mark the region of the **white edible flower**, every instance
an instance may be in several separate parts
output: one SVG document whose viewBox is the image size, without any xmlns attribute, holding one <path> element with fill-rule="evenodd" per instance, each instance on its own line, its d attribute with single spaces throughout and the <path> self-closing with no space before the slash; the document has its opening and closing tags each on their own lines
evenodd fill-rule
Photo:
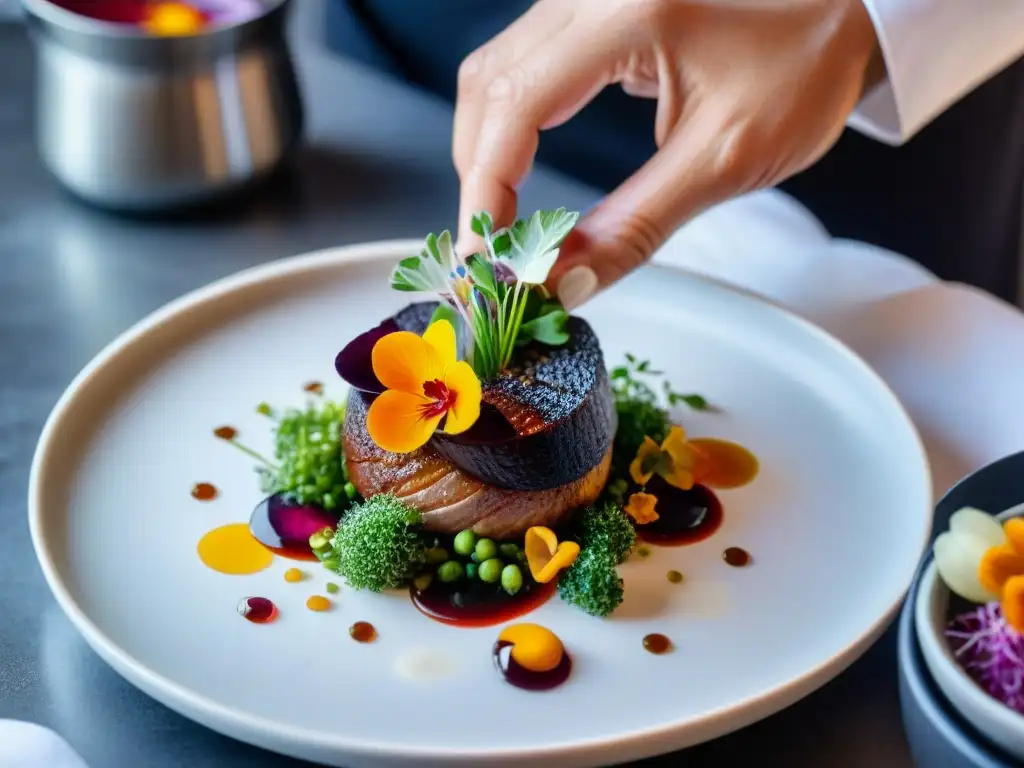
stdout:
<svg viewBox="0 0 1024 768">
<path fill-rule="evenodd" d="M 1000 523 L 995 517 L 975 508 L 966 507 L 957 511 L 950 517 L 949 530 L 937 536 L 933 549 L 939 576 L 952 592 L 967 600 L 977 603 L 986 603 L 992 600 L 998 600 L 999 596 L 984 587 L 979 579 L 979 567 L 985 553 L 991 548 L 1003 545 L 1006 541 L 1006 535 Z"/>
</svg>

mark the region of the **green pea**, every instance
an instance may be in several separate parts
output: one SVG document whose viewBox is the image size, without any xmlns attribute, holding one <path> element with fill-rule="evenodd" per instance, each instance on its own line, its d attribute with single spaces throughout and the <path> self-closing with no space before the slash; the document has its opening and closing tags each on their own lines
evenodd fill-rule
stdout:
<svg viewBox="0 0 1024 768">
<path fill-rule="evenodd" d="M 336 507 L 337 503 L 334 497 L 331 493 L 326 492 L 322 495 L 321 504 L 325 510 L 330 511 Z"/>
<path fill-rule="evenodd" d="M 438 566 L 437 574 L 441 581 L 445 583 L 453 583 L 459 580 L 463 575 L 463 568 L 462 564 L 454 560 L 450 560 Z"/>
<path fill-rule="evenodd" d="M 463 530 L 457 534 L 454 540 L 453 547 L 456 553 L 460 555 L 467 556 L 473 553 L 477 538 L 475 533 L 471 530 Z"/>
<path fill-rule="evenodd" d="M 467 578 L 472 579 L 476 578 L 478 574 L 479 565 L 475 563 L 470 563 L 466 565 L 465 570 Z"/>
<path fill-rule="evenodd" d="M 354 485 L 350 482 L 346 482 L 344 486 L 344 492 L 348 499 L 351 500 L 355 498 L 357 494 L 357 491 Z"/>
<path fill-rule="evenodd" d="M 483 562 L 496 557 L 498 550 L 496 543 L 493 540 L 484 538 L 479 540 L 475 546 L 474 553 L 479 561 Z"/>
<path fill-rule="evenodd" d="M 325 586 L 326 591 L 331 594 L 337 594 L 340 590 L 339 585 L 333 582 L 327 582 Z"/>
<path fill-rule="evenodd" d="M 507 542 L 500 545 L 499 548 L 501 555 L 508 559 L 515 559 L 519 551 L 519 547 L 514 543 Z"/>
<path fill-rule="evenodd" d="M 429 573 L 418 575 L 413 581 L 414 587 L 421 592 L 426 590 L 431 584 L 433 579 L 433 575 Z"/>
<path fill-rule="evenodd" d="M 438 565 L 448 560 L 449 556 L 448 552 L 442 547 L 432 547 L 426 550 L 426 562 L 431 565 Z"/>
<path fill-rule="evenodd" d="M 478 572 L 480 580 L 486 583 L 495 583 L 500 579 L 503 568 L 503 564 L 498 558 L 491 558 L 481 563 Z"/>
<path fill-rule="evenodd" d="M 511 564 L 504 567 L 501 573 L 501 584 L 504 590 L 510 595 L 514 595 L 523 587 L 523 576 L 520 569 L 517 565 Z"/>
</svg>

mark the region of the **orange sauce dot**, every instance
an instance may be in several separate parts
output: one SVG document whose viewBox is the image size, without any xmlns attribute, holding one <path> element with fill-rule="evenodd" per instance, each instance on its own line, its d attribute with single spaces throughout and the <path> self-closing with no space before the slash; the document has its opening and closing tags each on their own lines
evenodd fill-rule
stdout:
<svg viewBox="0 0 1024 768">
<path fill-rule="evenodd" d="M 731 489 L 743 486 L 751 482 L 759 472 L 759 463 L 755 455 L 739 444 L 714 438 L 696 438 L 688 442 L 703 453 L 705 458 L 697 472 L 699 482 L 709 487 L 719 489 Z"/>
<path fill-rule="evenodd" d="M 252 536 L 247 523 L 233 523 L 213 529 L 203 536 L 198 543 L 197 552 L 202 562 L 208 567 L 221 573 L 232 575 L 246 575 L 256 573 L 268 567 L 273 562 L 273 553 L 261 544 Z"/>
<path fill-rule="evenodd" d="M 196 499 L 202 501 L 209 501 L 214 499 L 218 496 L 218 491 L 216 487 L 209 483 L 201 482 L 194 485 L 190 494 Z"/>
<path fill-rule="evenodd" d="M 304 572 L 297 568 L 290 568 L 284 572 L 284 580 L 291 583 L 296 583 L 302 580 Z"/>
<path fill-rule="evenodd" d="M 332 603 L 328 598 L 318 595 L 313 595 L 306 601 L 306 605 L 309 610 L 316 612 L 320 612 L 330 610 Z"/>
</svg>

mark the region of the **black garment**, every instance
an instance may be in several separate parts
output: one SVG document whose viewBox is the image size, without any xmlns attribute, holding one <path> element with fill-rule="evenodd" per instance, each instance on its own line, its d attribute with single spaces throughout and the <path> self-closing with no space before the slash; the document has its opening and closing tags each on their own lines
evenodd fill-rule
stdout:
<svg viewBox="0 0 1024 768">
<path fill-rule="evenodd" d="M 1016 295 L 1024 213 L 1024 58 L 973 91 L 901 147 L 889 147 L 848 130 L 833 150 L 815 166 L 780 186 L 810 209 L 834 236 L 857 239 L 906 254 L 945 279 L 971 283 L 1014 302 Z M 503 29 L 530 6 L 530 0 L 330 0 L 328 15 L 328 37 L 335 50 L 391 72 L 454 102 L 457 67 L 464 56 Z M 653 127 L 655 103 L 626 96 L 619 88 L 608 88 L 570 122 L 543 135 L 538 160 L 598 188 L 609 190 L 626 178 L 654 152 Z"/>
</svg>

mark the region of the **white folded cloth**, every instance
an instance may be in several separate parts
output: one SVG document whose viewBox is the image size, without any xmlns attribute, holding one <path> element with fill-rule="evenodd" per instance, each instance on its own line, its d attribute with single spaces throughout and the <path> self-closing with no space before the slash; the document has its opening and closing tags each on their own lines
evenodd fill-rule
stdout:
<svg viewBox="0 0 1024 768">
<path fill-rule="evenodd" d="M 85 762 L 66 741 L 49 728 L 26 722 L 0 719 L 0 768 L 88 768 Z"/>
</svg>

